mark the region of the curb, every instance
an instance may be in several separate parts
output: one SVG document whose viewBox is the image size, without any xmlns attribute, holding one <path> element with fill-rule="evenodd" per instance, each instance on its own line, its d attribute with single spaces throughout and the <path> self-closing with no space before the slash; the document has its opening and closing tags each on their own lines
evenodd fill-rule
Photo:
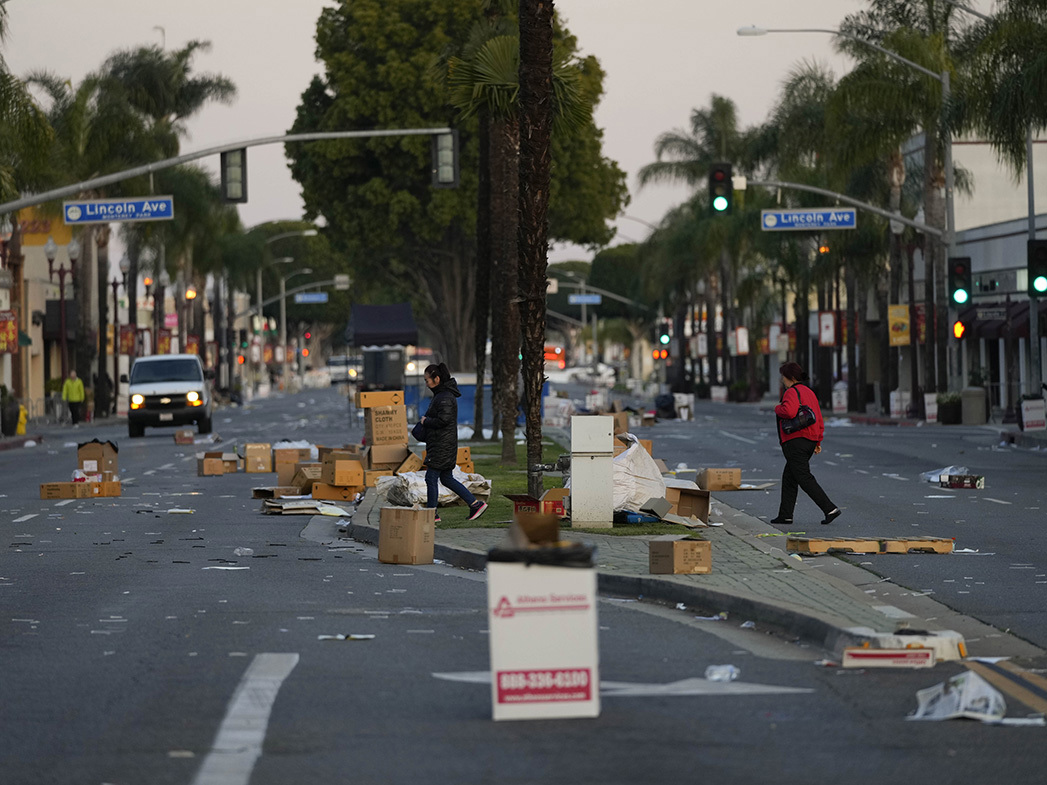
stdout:
<svg viewBox="0 0 1047 785">
<path fill-rule="evenodd" d="M 643 575 L 625 575 L 597 570 L 597 590 L 601 595 L 638 597 L 713 609 L 772 626 L 798 638 L 817 644 L 838 656 L 846 646 L 860 646 L 872 640 L 869 636 L 818 615 L 751 597 L 746 597 Z M 486 569 L 487 553 L 469 549 L 441 544 L 437 541 L 434 546 L 434 557 L 453 567 L 481 572 Z M 369 492 L 354 513 L 353 520 L 345 526 L 346 534 L 356 541 L 378 546 L 379 526 L 369 523 L 356 523 L 358 515 L 366 521 L 377 500 Z"/>
<path fill-rule="evenodd" d="M 8 437 L 0 439 L 0 451 L 24 447 L 28 441 L 33 441 L 38 443 L 44 441 L 43 435 L 26 435 L 22 436 Z"/>
</svg>

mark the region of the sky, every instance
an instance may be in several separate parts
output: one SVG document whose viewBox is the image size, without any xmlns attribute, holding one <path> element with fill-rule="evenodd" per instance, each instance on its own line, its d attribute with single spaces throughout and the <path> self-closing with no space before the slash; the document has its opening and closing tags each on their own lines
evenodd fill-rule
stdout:
<svg viewBox="0 0 1047 785">
<path fill-rule="evenodd" d="M 645 164 L 654 161 L 654 144 L 660 133 L 688 127 L 691 110 L 708 106 L 712 93 L 734 99 L 742 127 L 763 122 L 776 102 L 780 85 L 794 66 L 806 59 L 828 64 L 839 76 L 848 69 L 848 60 L 834 52 L 830 34 L 793 33 L 744 38 L 736 36 L 738 27 L 752 25 L 768 28 L 836 28 L 844 16 L 865 6 L 864 0 L 734 0 L 555 0 L 555 8 L 577 39 L 582 53 L 596 55 L 606 73 L 604 98 L 596 113 L 596 124 L 604 130 L 604 153 L 627 173 L 631 202 L 616 221 L 617 241 L 642 241 L 669 209 L 687 199 L 688 191 L 681 186 L 651 185 L 640 190 L 636 175 Z M 189 122 L 183 154 L 228 142 L 284 133 L 291 126 L 302 91 L 323 68 L 315 59 L 314 27 L 321 9 L 334 3 L 318 0 L 47 0 L 8 0 L 8 33 L 2 52 L 10 70 L 19 76 L 41 68 L 78 82 L 115 50 L 155 44 L 178 49 L 191 40 L 209 40 L 213 48 L 195 57 L 194 71 L 224 74 L 238 86 L 238 96 L 231 105 L 211 104 Z M 299 185 L 291 179 L 281 144 L 248 150 L 249 203 L 238 208 L 246 228 L 268 221 L 301 218 L 302 204 Z M 592 253 L 577 247 L 557 247 L 550 254 L 550 262 L 591 258 Z M 200 162 L 216 173 L 217 157 Z M 971 2 L 986 11 L 986 2 Z"/>
</svg>

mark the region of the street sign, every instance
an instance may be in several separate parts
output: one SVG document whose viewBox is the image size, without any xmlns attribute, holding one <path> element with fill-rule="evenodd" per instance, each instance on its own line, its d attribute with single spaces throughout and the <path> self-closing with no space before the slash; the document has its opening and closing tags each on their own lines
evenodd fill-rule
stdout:
<svg viewBox="0 0 1047 785">
<path fill-rule="evenodd" d="M 348 274 L 336 274 L 334 277 L 334 285 L 337 290 L 349 290 L 351 282 Z"/>
<path fill-rule="evenodd" d="M 983 321 L 1002 320 L 1006 319 L 1006 308 L 980 307 L 976 309 L 976 320 Z"/>
<path fill-rule="evenodd" d="M 294 301 L 297 304 L 320 304 L 328 302 L 328 292 L 305 292 L 295 294 Z"/>
<path fill-rule="evenodd" d="M 602 296 L 599 294 L 570 294 L 568 298 L 569 304 L 574 305 L 598 305 L 602 303 Z"/>
<path fill-rule="evenodd" d="M 813 231 L 839 229 L 856 229 L 856 208 L 837 208 L 790 209 L 782 210 L 761 210 L 761 229 L 765 231 Z"/>
<path fill-rule="evenodd" d="M 119 199 L 78 200 L 63 202 L 63 216 L 65 224 L 78 224 L 167 220 L 173 219 L 173 197 L 168 195 Z"/>
</svg>

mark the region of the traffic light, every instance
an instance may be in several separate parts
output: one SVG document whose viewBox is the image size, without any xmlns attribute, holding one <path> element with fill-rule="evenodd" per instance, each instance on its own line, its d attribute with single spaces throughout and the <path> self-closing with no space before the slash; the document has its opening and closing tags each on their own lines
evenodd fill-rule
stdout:
<svg viewBox="0 0 1047 785">
<path fill-rule="evenodd" d="M 303 335 L 303 337 L 306 341 L 310 340 L 312 336 L 310 331 L 306 330 Z"/>
<path fill-rule="evenodd" d="M 459 180 L 459 165 L 458 158 L 459 148 L 458 131 L 453 129 L 450 133 L 436 134 L 432 135 L 432 185 L 436 188 L 457 188 Z"/>
<path fill-rule="evenodd" d="M 949 302 L 954 305 L 961 306 L 970 302 L 973 289 L 972 284 L 971 261 L 970 257 L 953 257 L 948 260 L 948 274 Z"/>
<path fill-rule="evenodd" d="M 1027 260 L 1028 266 L 1028 280 L 1027 289 L 1030 297 L 1047 297 L 1047 240 L 1029 240 Z"/>
<path fill-rule="evenodd" d="M 245 364 L 245 357 L 243 354 L 239 354 L 238 356 L 237 354 L 237 362 L 240 366 L 241 365 Z"/>
<path fill-rule="evenodd" d="M 952 331 L 954 337 L 958 340 L 963 338 L 965 334 L 966 330 L 965 324 L 960 320 L 956 320 L 953 324 Z"/>
<path fill-rule="evenodd" d="M 240 348 L 246 349 L 248 345 L 247 333 L 246 329 L 239 329 L 238 334 Z"/>
<path fill-rule="evenodd" d="M 229 203 L 244 203 L 248 202 L 247 195 L 246 148 L 223 152 L 220 156 L 221 188 L 221 196 L 223 201 Z"/>
<path fill-rule="evenodd" d="M 661 324 L 658 331 L 658 343 L 663 347 L 668 347 L 671 341 L 671 322 L 664 320 Z"/>
<path fill-rule="evenodd" d="M 709 198 L 711 210 L 714 215 L 723 215 L 731 213 L 733 201 L 733 192 L 732 169 L 731 165 L 727 163 L 712 164 L 709 171 Z"/>
</svg>

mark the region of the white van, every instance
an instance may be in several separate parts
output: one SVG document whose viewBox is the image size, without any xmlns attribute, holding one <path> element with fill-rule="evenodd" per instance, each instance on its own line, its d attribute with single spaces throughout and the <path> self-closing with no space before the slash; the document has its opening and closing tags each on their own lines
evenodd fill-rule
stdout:
<svg viewBox="0 0 1047 785">
<path fill-rule="evenodd" d="M 130 438 L 141 437 L 146 426 L 175 426 L 195 423 L 200 434 L 210 433 L 212 429 L 212 395 L 199 357 L 194 354 L 174 354 L 170 355 L 155 355 L 137 358 L 132 366 L 129 381 L 128 429 Z"/>
</svg>

